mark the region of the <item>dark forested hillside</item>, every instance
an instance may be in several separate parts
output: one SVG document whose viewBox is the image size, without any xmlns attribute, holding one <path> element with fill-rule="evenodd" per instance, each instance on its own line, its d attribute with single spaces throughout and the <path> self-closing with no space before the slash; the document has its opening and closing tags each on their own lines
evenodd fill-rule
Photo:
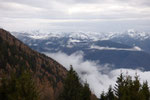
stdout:
<svg viewBox="0 0 150 100">
<path fill-rule="evenodd" d="M 0 76 L 1 78 L 4 74 L 5 75 L 9 77 L 11 74 L 12 73 L 19 73 L 21 69 L 28 69 L 32 74 L 33 79 L 36 81 L 36 84 L 40 93 L 40 98 L 43 100 L 55 100 L 59 93 L 62 88 L 63 81 L 66 75 L 66 71 L 67 72 L 65 68 L 54 60 L 46 56 L 35 51 L 34 51 L 17 39 L 8 32 L 2 29 L 0 29 Z"/>
</svg>

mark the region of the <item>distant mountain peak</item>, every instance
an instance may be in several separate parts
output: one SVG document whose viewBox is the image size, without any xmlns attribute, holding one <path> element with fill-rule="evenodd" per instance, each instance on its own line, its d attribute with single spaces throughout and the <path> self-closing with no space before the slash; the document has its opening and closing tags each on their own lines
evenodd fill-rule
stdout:
<svg viewBox="0 0 150 100">
<path fill-rule="evenodd" d="M 130 33 L 135 33 L 136 32 L 135 29 L 128 29 L 127 32 Z"/>
</svg>

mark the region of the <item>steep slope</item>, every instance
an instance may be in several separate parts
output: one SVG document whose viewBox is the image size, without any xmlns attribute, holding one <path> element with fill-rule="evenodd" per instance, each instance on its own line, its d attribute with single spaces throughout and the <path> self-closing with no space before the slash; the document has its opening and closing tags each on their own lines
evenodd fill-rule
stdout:
<svg viewBox="0 0 150 100">
<path fill-rule="evenodd" d="M 14 72 L 19 73 L 19 69 L 21 69 L 21 67 L 27 68 L 33 73 L 33 77 L 35 80 L 39 88 L 40 94 L 42 100 L 56 100 L 60 91 L 61 90 L 64 78 L 66 76 L 66 72 L 67 72 L 65 68 L 54 60 L 50 58 L 31 49 L 13 36 L 8 32 L 2 29 L 0 29 L 0 76 L 2 76 L 5 72 L 8 76 L 11 72 Z"/>
</svg>

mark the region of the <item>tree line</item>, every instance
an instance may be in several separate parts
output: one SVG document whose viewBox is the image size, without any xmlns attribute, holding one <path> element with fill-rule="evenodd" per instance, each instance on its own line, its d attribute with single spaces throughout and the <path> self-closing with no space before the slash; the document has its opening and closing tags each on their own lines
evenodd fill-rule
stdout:
<svg viewBox="0 0 150 100">
<path fill-rule="evenodd" d="M 139 76 L 135 75 L 134 79 L 131 79 L 133 78 L 129 75 L 124 75 L 121 73 L 119 77 L 118 77 L 115 85 L 113 89 L 111 86 L 110 86 L 108 90 L 109 91 L 105 93 L 103 92 L 100 96 L 100 100 L 150 100 L 150 91 L 148 86 L 148 82 L 147 81 L 143 82 L 143 84 L 140 83 Z"/>
<path fill-rule="evenodd" d="M 16 74 L 17 73 L 11 73 L 11 74 L 8 78 L 8 75 L 4 75 L 1 77 L 0 84 L 0 100 L 39 100 L 39 94 L 36 86 L 31 74 L 28 70 L 22 70 L 21 72 Z"/>
<path fill-rule="evenodd" d="M 101 93 L 99 99 L 97 98 L 92 99 L 92 92 L 91 92 L 88 84 L 86 83 L 81 83 L 81 81 L 78 75 L 74 70 L 72 67 L 71 67 L 67 74 L 66 78 L 65 78 L 62 91 L 60 91 L 60 96 L 59 94 L 58 100 L 150 100 L 150 91 L 148 86 L 148 82 L 146 81 L 142 83 L 140 83 L 140 81 L 139 76 L 135 75 L 134 79 L 129 75 L 124 75 L 121 73 L 118 77 L 116 81 L 116 83 L 114 87 L 111 86 L 109 87 L 107 92 L 106 93 L 104 92 Z M 40 96 L 38 90 L 32 77 L 32 75 L 28 70 L 24 70 L 17 74 L 11 74 L 10 77 L 6 77 L 5 74 L 0 80 L 0 100 L 40 100 Z"/>
<path fill-rule="evenodd" d="M 116 83 L 114 87 L 111 86 L 109 87 L 107 92 L 106 93 L 104 92 L 101 93 L 99 99 L 97 97 L 97 100 L 150 100 L 150 92 L 148 84 L 148 82 L 146 81 L 142 83 L 140 83 L 140 80 L 138 75 L 135 75 L 133 80 L 130 75 L 124 75 L 121 73 L 117 78 Z M 77 74 L 73 69 L 72 66 L 69 71 L 66 79 L 64 83 L 64 87 L 63 91 L 61 95 L 61 99 L 59 100 L 92 100 L 94 99 L 90 98 L 91 96 L 91 92 L 89 88 L 89 86 L 86 82 L 83 86 L 80 82 L 80 80 Z"/>
</svg>

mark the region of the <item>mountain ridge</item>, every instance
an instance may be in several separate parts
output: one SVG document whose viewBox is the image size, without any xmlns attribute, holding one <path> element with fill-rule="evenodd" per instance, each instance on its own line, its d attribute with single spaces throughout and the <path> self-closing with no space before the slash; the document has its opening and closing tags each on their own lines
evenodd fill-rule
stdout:
<svg viewBox="0 0 150 100">
<path fill-rule="evenodd" d="M 63 85 L 63 81 L 66 75 L 67 71 L 64 67 L 51 58 L 50 58 L 31 49 L 26 45 L 24 45 L 21 41 L 17 39 L 8 32 L 3 29 L 0 29 L 0 71 L 0 76 L 1 76 L 5 73 L 9 76 L 10 73 L 13 72 L 18 73 L 18 69 L 19 69 L 22 67 L 27 68 L 32 72 L 34 77 L 33 77 L 37 84 L 40 90 L 38 91 L 43 91 L 39 94 L 43 95 L 41 97 L 41 100 L 56 100 L 61 90 Z"/>
<path fill-rule="evenodd" d="M 44 35 L 48 37 L 44 38 L 33 38 L 27 35 L 27 34 L 31 34 L 30 33 L 26 33 L 26 34 L 24 37 L 22 33 L 18 38 L 31 47 L 31 48 L 40 52 L 54 53 L 61 52 L 65 53 L 69 55 L 70 55 L 76 52 L 81 51 L 85 54 L 83 56 L 84 60 L 87 60 L 98 61 L 100 65 L 101 64 L 109 64 L 113 66 L 113 68 L 122 68 L 141 69 L 150 70 L 150 64 L 148 60 L 149 58 L 150 60 L 150 54 L 147 52 L 150 48 L 148 49 L 143 48 L 140 44 L 139 46 L 137 41 L 137 45 L 134 45 L 134 42 L 126 41 L 130 38 L 127 38 L 122 35 L 119 36 L 121 37 L 115 38 L 119 35 L 115 36 L 112 34 L 109 35 L 113 37 L 113 38 L 109 40 L 105 39 L 107 38 L 99 39 L 98 41 L 98 36 L 96 37 L 97 39 L 88 38 L 87 35 L 81 33 L 81 35 L 80 37 L 80 33 L 78 33 L 72 36 L 72 35 L 69 34 L 75 34 L 73 33 L 67 33 L 70 35 L 68 35 L 64 33 L 58 33 L 62 36 L 57 36 L 57 34 L 55 34 L 56 36 L 50 34 Z M 132 34 L 133 33 L 135 32 L 135 34 L 137 33 L 133 30 L 129 30 L 128 32 Z M 139 43 L 144 40 L 137 39 L 135 40 L 140 41 Z M 144 47 L 149 47 L 149 42 L 146 43 L 148 44 Z M 105 33 L 103 37 L 107 36 Z M 92 34 L 91 32 L 91 36 L 92 38 Z M 83 35 L 85 35 L 85 39 L 84 37 Z M 131 40 L 133 39 L 134 40 L 132 37 Z"/>
<path fill-rule="evenodd" d="M 41 38 L 45 39 L 51 37 L 68 37 L 76 39 L 83 39 L 96 40 L 94 41 L 99 40 L 109 40 L 117 37 L 121 37 L 128 36 L 132 38 L 137 39 L 144 40 L 150 38 L 150 33 L 148 32 L 140 32 L 133 29 L 129 29 L 129 30 L 122 32 L 106 32 L 108 33 L 104 32 L 44 32 L 40 31 L 24 32 L 20 32 L 18 33 L 22 33 L 24 35 L 28 35 L 28 37 L 35 39 L 43 39 Z M 18 32 L 11 32 L 14 33 L 15 36 Z"/>
</svg>

